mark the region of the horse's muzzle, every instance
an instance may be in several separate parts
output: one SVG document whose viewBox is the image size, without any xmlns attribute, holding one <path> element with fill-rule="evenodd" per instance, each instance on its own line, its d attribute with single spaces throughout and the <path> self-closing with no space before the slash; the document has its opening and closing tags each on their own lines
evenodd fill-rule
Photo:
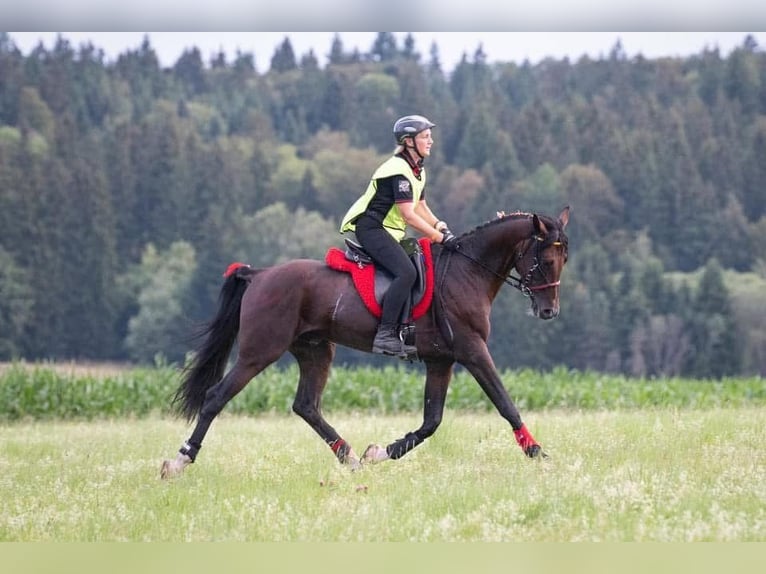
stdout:
<svg viewBox="0 0 766 574">
<path fill-rule="evenodd" d="M 549 320 L 555 318 L 558 314 L 558 310 L 553 308 L 544 308 L 539 310 L 538 317 L 544 320 Z"/>
</svg>

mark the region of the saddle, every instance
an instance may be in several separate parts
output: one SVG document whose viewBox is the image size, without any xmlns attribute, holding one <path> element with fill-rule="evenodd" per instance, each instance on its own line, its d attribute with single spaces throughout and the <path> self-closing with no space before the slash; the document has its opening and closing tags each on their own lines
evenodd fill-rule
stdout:
<svg viewBox="0 0 766 574">
<path fill-rule="evenodd" d="M 345 251 L 334 247 L 329 249 L 325 258 L 326 264 L 333 269 L 350 273 L 355 286 L 367 309 L 378 319 L 382 316 L 381 302 L 393 279 L 388 272 L 375 266 L 373 261 L 361 245 L 350 239 L 345 238 Z M 400 243 L 410 258 L 417 272 L 417 277 L 399 322 L 405 325 L 417 319 L 426 312 L 432 302 L 434 277 L 430 241 L 426 238 L 419 239 L 405 238 Z"/>
</svg>

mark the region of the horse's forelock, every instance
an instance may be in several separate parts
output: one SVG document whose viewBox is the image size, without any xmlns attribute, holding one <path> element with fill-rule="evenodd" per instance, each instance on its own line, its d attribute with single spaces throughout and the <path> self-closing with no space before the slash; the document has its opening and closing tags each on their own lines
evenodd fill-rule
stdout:
<svg viewBox="0 0 766 574">
<path fill-rule="evenodd" d="M 548 231 L 547 237 L 545 243 L 547 245 L 556 242 L 560 242 L 568 246 L 568 238 L 560 221 L 551 217 L 544 215 L 538 215 L 538 217 L 543 223 Z"/>
</svg>

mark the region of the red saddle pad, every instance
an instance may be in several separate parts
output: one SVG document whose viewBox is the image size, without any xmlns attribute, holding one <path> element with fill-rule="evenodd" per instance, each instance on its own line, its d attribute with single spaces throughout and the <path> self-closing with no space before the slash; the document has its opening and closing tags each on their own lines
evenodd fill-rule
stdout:
<svg viewBox="0 0 766 574">
<path fill-rule="evenodd" d="M 373 264 L 366 264 L 361 269 L 357 263 L 346 259 L 344 251 L 333 247 L 328 250 L 325 259 L 326 264 L 331 268 L 336 270 L 350 273 L 354 284 L 364 304 L 374 316 L 380 318 L 382 314 L 382 310 L 375 297 L 375 268 Z M 412 312 L 413 320 L 417 320 L 427 311 L 432 301 L 434 277 L 431 243 L 427 238 L 420 238 L 419 242 L 423 252 L 426 275 L 426 290 L 421 300 L 414 305 Z"/>
</svg>

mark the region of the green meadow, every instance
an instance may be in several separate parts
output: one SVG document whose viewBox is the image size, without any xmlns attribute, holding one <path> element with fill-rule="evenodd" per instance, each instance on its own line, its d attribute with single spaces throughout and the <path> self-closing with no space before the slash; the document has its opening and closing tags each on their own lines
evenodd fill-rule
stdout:
<svg viewBox="0 0 766 574">
<path fill-rule="evenodd" d="M 754 407 L 700 409 L 657 408 L 608 412 L 556 410 L 528 412 L 526 422 L 551 457 L 545 460 L 527 460 L 519 450 L 507 425 L 497 414 L 448 411 L 437 434 L 399 461 L 388 461 L 352 472 L 338 464 L 330 451 L 298 417 L 278 414 L 221 416 L 212 427 L 200 456 L 181 477 L 165 482 L 158 477 L 161 459 L 171 457 L 190 429 L 184 422 L 161 416 L 87 421 L 30 421 L 0 425 L 0 541 L 291 541 L 295 542 L 614 541 L 765 541 L 766 533 L 766 410 Z M 419 425 L 419 414 L 325 413 L 359 453 L 371 442 L 386 443 Z"/>
<path fill-rule="evenodd" d="M 172 414 L 171 399 L 180 375 L 171 365 L 140 369 L 117 366 L 15 363 L 0 367 L 0 541 L 26 542 L 185 541 L 317 542 L 640 541 L 766 541 L 766 385 L 758 377 L 720 380 L 636 379 L 560 369 L 546 374 L 525 369 L 502 374 L 529 428 L 551 457 L 529 461 L 515 443 L 511 430 L 467 373 L 458 370 L 450 387 L 444 421 L 436 434 L 401 460 L 366 466 L 356 473 L 341 465 L 308 426 L 290 411 L 297 375 L 295 367 L 268 369 L 235 398 L 212 426 L 197 462 L 172 481 L 159 479 L 161 460 L 173 457 L 192 427 Z M 423 373 L 399 364 L 384 368 L 334 368 L 324 398 L 324 414 L 360 455 L 369 443 L 388 444 L 421 424 Z"/>
</svg>

